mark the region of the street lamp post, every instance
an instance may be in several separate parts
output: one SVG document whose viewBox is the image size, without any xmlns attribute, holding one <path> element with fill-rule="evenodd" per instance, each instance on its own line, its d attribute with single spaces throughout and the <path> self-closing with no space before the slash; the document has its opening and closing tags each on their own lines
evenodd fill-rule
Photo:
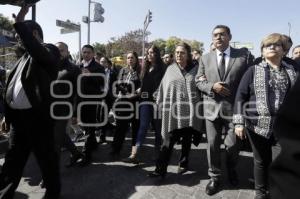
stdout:
<svg viewBox="0 0 300 199">
<path fill-rule="evenodd" d="M 35 3 L 32 7 L 32 20 L 35 21 L 36 21 L 36 7 Z"/>
<path fill-rule="evenodd" d="M 80 28 L 79 31 L 79 52 L 78 50 L 79 54 L 79 60 L 81 60 L 81 24 L 79 23 Z"/>
<path fill-rule="evenodd" d="M 102 15 L 104 12 L 104 10 L 101 4 L 101 3 L 96 2 L 89 0 L 88 1 L 88 16 L 83 16 L 83 22 L 88 24 L 88 30 L 87 43 L 90 44 L 90 23 L 93 22 L 99 22 L 103 23 L 104 21 L 104 17 Z M 92 21 L 90 16 L 91 15 L 90 11 L 90 7 L 92 3 L 95 5 L 94 10 L 94 18 Z"/>
<path fill-rule="evenodd" d="M 292 23 L 288 22 L 289 31 L 288 32 L 289 37 L 290 37 L 291 31 L 291 24 Z"/>
<path fill-rule="evenodd" d="M 88 19 L 87 23 L 88 27 L 88 34 L 87 43 L 90 44 L 90 10 L 91 0 L 88 0 Z"/>
</svg>

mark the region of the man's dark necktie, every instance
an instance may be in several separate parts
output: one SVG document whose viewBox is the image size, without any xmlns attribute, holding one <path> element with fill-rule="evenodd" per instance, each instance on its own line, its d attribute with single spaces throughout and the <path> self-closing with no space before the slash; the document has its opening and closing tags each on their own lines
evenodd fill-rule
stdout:
<svg viewBox="0 0 300 199">
<path fill-rule="evenodd" d="M 219 64 L 218 69 L 219 69 L 220 79 L 223 80 L 225 73 L 225 68 L 226 70 L 225 65 L 225 55 L 227 54 L 223 53 L 220 53 L 220 54 L 222 57 Z"/>
</svg>

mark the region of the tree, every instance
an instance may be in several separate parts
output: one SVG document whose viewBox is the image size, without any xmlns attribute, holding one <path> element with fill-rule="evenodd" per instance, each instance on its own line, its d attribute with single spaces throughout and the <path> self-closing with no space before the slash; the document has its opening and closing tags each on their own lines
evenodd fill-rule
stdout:
<svg viewBox="0 0 300 199">
<path fill-rule="evenodd" d="M 138 30 L 132 31 L 125 33 L 125 35 L 118 38 L 114 37 L 110 38 L 110 39 L 106 45 L 98 43 L 93 44 L 96 52 L 100 52 L 108 57 L 124 56 L 128 51 L 136 51 L 140 55 L 142 55 L 143 29 L 139 29 Z M 189 44 L 193 50 L 203 50 L 203 43 L 195 40 L 191 40 L 183 39 L 173 36 L 166 40 L 160 38 L 148 43 L 147 41 L 145 44 L 145 48 L 149 48 L 153 44 L 157 46 L 161 51 L 161 55 L 168 53 L 174 53 L 176 45 L 181 42 L 185 42 Z M 146 32 L 147 37 L 151 32 Z"/>
<path fill-rule="evenodd" d="M 183 39 L 173 36 L 166 40 L 161 39 L 157 39 L 151 42 L 153 44 L 157 46 L 161 51 L 161 55 L 165 54 L 166 53 L 174 53 L 175 49 L 175 47 L 178 43 L 183 42 L 184 42 L 190 45 L 193 51 L 194 50 L 198 50 L 203 51 L 203 43 L 195 40 L 191 40 Z"/>
<path fill-rule="evenodd" d="M 0 56 L 0 65 L 4 66 L 6 68 L 11 68 L 14 64 L 16 60 L 15 53 L 15 48 L 7 47 L 7 44 L 5 43 L 0 47 L 1 52 L 0 52 L 2 56 Z M 1 14 L 0 15 L 0 29 L 2 29 L 10 32 L 10 33 L 14 33 L 12 32 L 13 30 L 13 22 L 6 17 Z M 15 34 L 12 34 L 11 38 L 9 39 L 13 39 L 14 35 Z M 0 33 L 0 37 L 1 35 L 3 33 Z"/>
<path fill-rule="evenodd" d="M 158 47 L 160 49 L 161 53 L 161 55 L 165 54 L 166 46 L 166 41 L 162 39 L 157 39 L 151 42 L 151 43 Z"/>
<path fill-rule="evenodd" d="M 99 52 L 100 53 L 104 56 L 106 56 L 106 45 L 105 44 L 101 44 L 97 42 L 92 45 L 94 48 L 95 52 Z"/>
<path fill-rule="evenodd" d="M 137 29 L 139 30 L 136 30 L 125 33 L 125 35 L 118 38 L 114 37 L 111 38 L 105 46 L 105 48 L 106 56 L 110 57 L 121 56 L 125 55 L 127 52 L 132 51 L 136 51 L 141 56 L 142 52 L 143 30 L 141 29 Z M 146 36 L 150 34 L 150 32 L 146 32 Z M 146 43 L 146 47 L 150 46 L 148 45 L 150 44 Z"/>
<path fill-rule="evenodd" d="M 0 15 L 0 28 L 4 29 L 5 30 L 12 31 L 13 29 L 13 22 L 6 17 L 1 14 Z"/>
<path fill-rule="evenodd" d="M 106 46 L 106 55 L 109 57 L 123 56 L 124 54 L 124 50 L 122 48 L 121 42 L 118 42 L 117 39 L 113 38 L 111 38 L 111 42 L 110 40 Z"/>
<path fill-rule="evenodd" d="M 203 45 L 204 45 L 203 42 L 201 42 L 194 40 L 184 40 L 184 42 L 188 43 L 191 47 L 192 51 L 195 50 L 200 50 L 201 54 L 202 54 L 204 50 Z"/>
</svg>

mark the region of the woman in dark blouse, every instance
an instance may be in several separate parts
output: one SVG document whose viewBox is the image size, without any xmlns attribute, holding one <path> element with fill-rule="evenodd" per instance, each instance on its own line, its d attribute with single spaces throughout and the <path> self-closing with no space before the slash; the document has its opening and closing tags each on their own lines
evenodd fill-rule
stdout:
<svg viewBox="0 0 300 199">
<path fill-rule="evenodd" d="M 235 134 L 241 139 L 249 138 L 253 152 L 254 158 L 254 168 L 255 188 L 256 194 L 255 199 L 261 199 L 268 198 L 268 169 L 272 161 L 280 152 L 280 147 L 273 133 L 273 125 L 279 108 L 285 99 L 285 97 L 291 86 L 295 83 L 296 73 L 294 67 L 281 60 L 282 58 L 287 44 L 281 34 L 273 33 L 264 38 L 261 43 L 262 62 L 249 68 L 247 72 L 244 75 L 239 86 L 236 97 L 234 110 L 233 121 L 235 125 Z"/>
<path fill-rule="evenodd" d="M 161 142 L 160 127 L 161 129 L 160 121 L 153 115 L 157 113 L 156 108 L 156 104 L 153 97 L 154 92 L 156 91 L 160 83 L 165 71 L 165 66 L 161 58 L 159 48 L 153 45 L 147 51 L 147 55 L 145 65 L 141 73 L 141 77 L 142 81 L 141 88 L 139 92 L 140 93 L 139 116 L 140 119 L 139 128 L 137 132 L 137 138 L 136 145 L 132 146 L 132 150 L 130 156 L 123 161 L 133 163 L 138 163 L 137 155 L 140 147 L 143 143 L 146 135 L 146 133 L 149 128 L 151 121 L 155 131 L 155 144 L 156 150 L 158 153 Z"/>
</svg>

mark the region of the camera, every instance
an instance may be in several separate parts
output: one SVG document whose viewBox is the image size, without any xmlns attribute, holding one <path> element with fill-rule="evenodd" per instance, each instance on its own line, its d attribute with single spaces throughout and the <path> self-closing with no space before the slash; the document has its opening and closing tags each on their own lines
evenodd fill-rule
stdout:
<svg viewBox="0 0 300 199">
<path fill-rule="evenodd" d="M 21 6 L 25 4 L 34 4 L 38 2 L 40 0 L 0 0 L 0 4 L 7 4 Z"/>
</svg>

